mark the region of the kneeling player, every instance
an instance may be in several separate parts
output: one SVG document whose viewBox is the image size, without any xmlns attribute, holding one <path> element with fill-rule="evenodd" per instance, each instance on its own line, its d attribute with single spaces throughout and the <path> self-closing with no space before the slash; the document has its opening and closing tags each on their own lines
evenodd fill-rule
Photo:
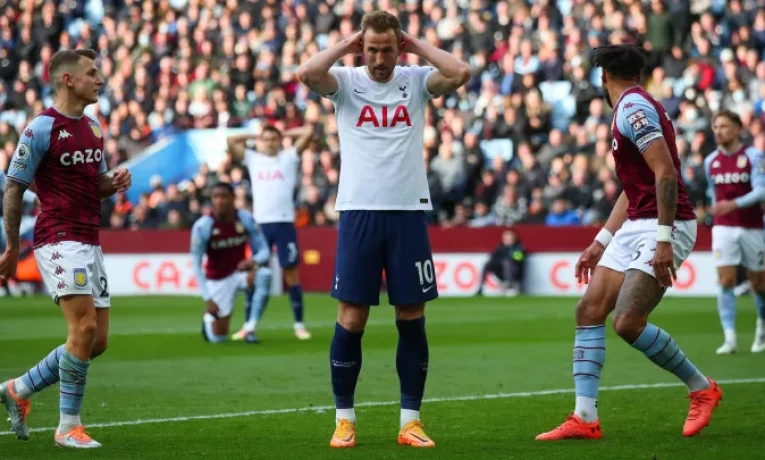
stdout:
<svg viewBox="0 0 765 460">
<path fill-rule="evenodd" d="M 257 227 L 251 214 L 243 210 L 237 210 L 234 205 L 234 191 L 232 185 L 225 183 L 218 183 L 213 187 L 211 200 L 213 211 L 211 216 L 203 216 L 195 222 L 192 231 L 191 251 L 193 256 L 195 274 L 207 307 L 203 320 L 202 336 L 208 341 L 217 343 L 225 341 L 229 327 L 230 318 L 238 290 L 254 287 L 252 302 L 253 306 L 249 322 L 254 322 L 261 314 L 268 300 L 271 281 L 271 270 L 264 266 L 268 261 L 270 252 L 263 235 Z M 252 343 L 258 343 L 253 326 L 245 341 Z M 245 251 L 248 241 L 254 255 L 251 261 L 246 259 Z M 203 255 L 207 255 L 207 263 L 203 269 Z"/>
</svg>

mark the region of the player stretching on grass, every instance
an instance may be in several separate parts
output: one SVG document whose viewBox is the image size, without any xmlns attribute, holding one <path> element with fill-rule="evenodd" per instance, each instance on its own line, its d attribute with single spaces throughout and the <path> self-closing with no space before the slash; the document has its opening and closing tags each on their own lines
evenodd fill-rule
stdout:
<svg viewBox="0 0 765 460">
<path fill-rule="evenodd" d="M 642 50 L 634 45 L 604 46 L 595 50 L 593 65 L 603 69 L 602 80 L 607 103 L 614 108 L 613 137 L 613 152 L 617 173 L 624 189 L 605 226 L 577 262 L 576 277 L 589 285 L 576 310 L 576 332 L 573 359 L 573 370 L 576 392 L 576 411 L 558 428 L 538 436 L 538 440 L 558 440 L 576 438 L 599 439 L 602 435 L 597 413 L 597 398 L 600 375 L 605 361 L 605 320 L 614 311 L 613 326 L 618 335 L 657 365 L 674 374 L 687 385 L 690 393 L 690 409 L 683 430 L 685 437 L 697 434 L 709 423 L 712 413 L 722 396 L 720 388 L 695 367 L 667 332 L 647 321 L 675 277 L 675 271 L 691 252 L 696 240 L 696 219 L 678 172 L 680 166 L 672 123 L 662 106 L 638 85 L 647 60 Z"/>
<path fill-rule="evenodd" d="M 80 415 L 91 360 L 104 352 L 107 346 L 110 301 L 107 276 L 99 240 L 100 200 L 131 186 L 131 175 L 125 168 L 108 175 L 103 149 L 103 131 L 98 122 L 83 114 L 85 107 L 96 102 L 104 81 L 95 63 L 96 52 L 92 50 L 67 50 L 56 53 L 51 59 L 49 69 L 56 93 L 54 105 L 37 116 L 24 131 L 11 161 L 4 201 L 4 214 L 8 245 L 0 260 L 0 277 L 6 279 L 15 274 L 19 250 L 19 234 L 23 193 L 33 183 L 42 206 L 34 231 L 35 257 L 46 287 L 60 307 L 68 326 L 68 340 L 19 378 L 0 384 L 0 400 L 8 410 L 13 430 L 19 439 L 29 439 L 26 423 L 30 396 L 60 381 L 60 422 L 55 434 L 55 442 L 63 447 L 84 448 L 101 447 L 85 431 Z"/>
<path fill-rule="evenodd" d="M 331 377 L 336 406 L 336 429 L 330 443 L 331 447 L 354 447 L 356 442 L 355 431 L 354 394 L 362 362 L 361 340 L 372 305 L 378 305 L 382 271 L 386 274 L 390 303 L 395 306 L 395 315 L 399 336 L 396 363 L 401 389 L 401 408 L 399 444 L 430 448 L 436 444 L 423 432 L 419 414 L 428 367 L 428 345 L 425 331 L 424 304 L 437 297 L 425 212 L 432 209 L 422 154 L 425 104 L 429 99 L 456 90 L 470 79 L 470 67 L 450 54 L 403 33 L 398 19 L 387 12 L 377 11 L 364 16 L 360 32 L 309 59 L 299 70 L 299 79 L 312 90 L 331 99 L 336 107 L 342 159 L 337 208 L 341 212 L 335 272 L 331 295 L 339 300 L 338 317 L 330 352 Z M 396 65 L 399 55 L 410 52 L 432 63 L 434 67 L 402 67 Z M 332 66 L 346 54 L 363 54 L 366 65 L 354 68 Z"/>
</svg>

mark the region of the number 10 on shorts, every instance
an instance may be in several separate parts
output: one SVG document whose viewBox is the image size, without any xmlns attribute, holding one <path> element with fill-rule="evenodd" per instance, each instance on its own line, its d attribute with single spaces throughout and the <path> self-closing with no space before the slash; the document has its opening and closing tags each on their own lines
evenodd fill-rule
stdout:
<svg viewBox="0 0 765 460">
<path fill-rule="evenodd" d="M 434 273 L 432 261 L 428 259 L 428 260 L 414 262 L 418 272 L 420 284 L 423 285 L 427 282 L 427 284 L 432 284 L 434 280 Z"/>
</svg>

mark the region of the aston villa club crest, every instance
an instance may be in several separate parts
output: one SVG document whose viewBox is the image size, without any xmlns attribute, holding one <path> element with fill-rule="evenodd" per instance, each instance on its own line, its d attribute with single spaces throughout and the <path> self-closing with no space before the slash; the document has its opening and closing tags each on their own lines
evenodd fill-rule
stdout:
<svg viewBox="0 0 765 460">
<path fill-rule="evenodd" d="M 87 271 L 83 268 L 74 269 L 74 284 L 79 287 L 83 287 L 87 285 Z"/>
<path fill-rule="evenodd" d="M 103 137 L 103 134 L 101 129 L 99 125 L 92 121 L 89 124 L 92 131 L 95 136 L 99 139 Z"/>
<path fill-rule="evenodd" d="M 742 169 L 746 167 L 748 161 L 746 156 L 744 155 L 742 155 L 738 157 L 737 162 L 737 167 L 740 169 Z"/>
<path fill-rule="evenodd" d="M 245 229 L 242 223 L 238 222 L 235 225 L 235 229 L 238 234 L 240 234 L 244 233 Z"/>
</svg>

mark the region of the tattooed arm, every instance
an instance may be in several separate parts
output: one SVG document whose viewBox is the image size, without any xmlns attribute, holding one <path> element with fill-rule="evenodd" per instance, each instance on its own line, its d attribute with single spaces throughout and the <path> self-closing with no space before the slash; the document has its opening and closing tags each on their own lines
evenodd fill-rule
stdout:
<svg viewBox="0 0 765 460">
<path fill-rule="evenodd" d="M 25 184 L 12 180 L 8 180 L 3 201 L 3 214 L 5 222 L 6 236 L 6 245 L 5 252 L 0 255 L 0 279 L 6 279 L 15 276 L 17 263 L 20 249 L 19 232 L 22 214 L 23 194 L 27 187 Z"/>
<path fill-rule="evenodd" d="M 651 264 L 654 270 L 656 280 L 661 287 L 671 287 L 676 276 L 676 269 L 674 265 L 674 258 L 671 237 L 672 230 L 677 208 L 678 182 L 678 174 L 674 167 L 669 149 L 663 137 L 650 143 L 642 154 L 655 175 L 656 191 L 658 214 L 657 241 L 655 255 Z"/>
<path fill-rule="evenodd" d="M 658 225 L 672 226 L 674 222 L 677 206 L 678 182 L 678 174 L 674 167 L 669 149 L 663 137 L 651 143 L 646 149 L 643 156 L 655 175 L 655 182 L 657 199 L 658 217 Z"/>
<path fill-rule="evenodd" d="M 17 251 L 20 249 L 19 232 L 22 214 L 23 204 L 23 196 L 28 186 L 20 182 L 10 179 L 7 184 L 3 201 L 3 216 L 5 221 L 5 225 L 7 241 L 7 251 Z"/>
</svg>

